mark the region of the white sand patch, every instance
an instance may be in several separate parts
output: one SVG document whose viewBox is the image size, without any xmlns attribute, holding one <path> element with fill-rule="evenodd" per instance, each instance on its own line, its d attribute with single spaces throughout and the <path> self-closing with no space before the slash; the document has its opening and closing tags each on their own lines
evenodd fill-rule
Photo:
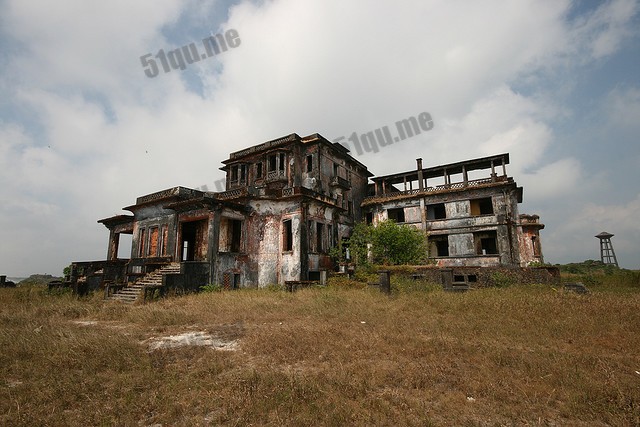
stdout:
<svg viewBox="0 0 640 427">
<path fill-rule="evenodd" d="M 83 326 L 94 326 L 98 324 L 98 322 L 96 321 L 83 321 L 77 320 L 79 321 L 73 321 L 73 323 Z"/>
<path fill-rule="evenodd" d="M 208 346 L 216 349 L 232 351 L 237 349 L 237 340 L 231 340 L 227 341 L 213 337 L 205 332 L 188 332 L 182 334 L 163 337 L 153 338 L 149 338 L 150 343 L 149 346 L 151 350 L 180 347 L 185 346 Z"/>
</svg>

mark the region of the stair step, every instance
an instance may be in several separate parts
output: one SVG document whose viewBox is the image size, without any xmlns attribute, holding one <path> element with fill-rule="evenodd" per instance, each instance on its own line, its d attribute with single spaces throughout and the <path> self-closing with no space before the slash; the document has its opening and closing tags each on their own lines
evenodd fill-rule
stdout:
<svg viewBox="0 0 640 427">
<path fill-rule="evenodd" d="M 107 299 L 118 301 L 125 303 L 133 303 L 142 297 L 145 287 L 156 287 L 162 285 L 162 279 L 165 274 L 180 274 L 180 263 L 171 263 L 141 277 L 133 283 L 110 295 Z"/>
</svg>

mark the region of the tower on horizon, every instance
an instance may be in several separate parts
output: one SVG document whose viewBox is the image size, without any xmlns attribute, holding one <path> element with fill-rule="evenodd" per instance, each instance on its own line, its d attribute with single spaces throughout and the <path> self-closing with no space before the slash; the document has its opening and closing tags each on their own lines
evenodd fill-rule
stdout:
<svg viewBox="0 0 640 427">
<path fill-rule="evenodd" d="M 604 231 L 594 237 L 599 238 L 600 242 L 600 249 L 601 261 L 606 265 L 614 265 L 618 268 L 618 262 L 611 242 L 611 238 L 615 235 Z"/>
</svg>

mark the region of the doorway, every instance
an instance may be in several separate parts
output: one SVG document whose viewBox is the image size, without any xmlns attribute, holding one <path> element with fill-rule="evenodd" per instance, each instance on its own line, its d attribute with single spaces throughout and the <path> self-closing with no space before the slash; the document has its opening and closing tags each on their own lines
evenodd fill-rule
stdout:
<svg viewBox="0 0 640 427">
<path fill-rule="evenodd" d="M 208 219 L 200 220 L 181 223 L 181 250 L 180 259 L 183 261 L 206 261 L 208 248 Z"/>
</svg>

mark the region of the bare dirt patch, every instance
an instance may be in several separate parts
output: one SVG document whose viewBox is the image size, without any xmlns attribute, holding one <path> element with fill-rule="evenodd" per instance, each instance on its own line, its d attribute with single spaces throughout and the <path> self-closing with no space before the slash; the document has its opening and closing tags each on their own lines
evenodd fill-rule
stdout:
<svg viewBox="0 0 640 427">
<path fill-rule="evenodd" d="M 153 337 L 145 341 L 144 343 L 149 345 L 150 351 L 161 349 L 189 346 L 202 346 L 211 347 L 220 350 L 232 351 L 237 349 L 238 344 L 238 340 L 226 340 L 215 337 L 203 331 L 197 332 L 187 332 L 180 334 L 161 337 Z"/>
</svg>

